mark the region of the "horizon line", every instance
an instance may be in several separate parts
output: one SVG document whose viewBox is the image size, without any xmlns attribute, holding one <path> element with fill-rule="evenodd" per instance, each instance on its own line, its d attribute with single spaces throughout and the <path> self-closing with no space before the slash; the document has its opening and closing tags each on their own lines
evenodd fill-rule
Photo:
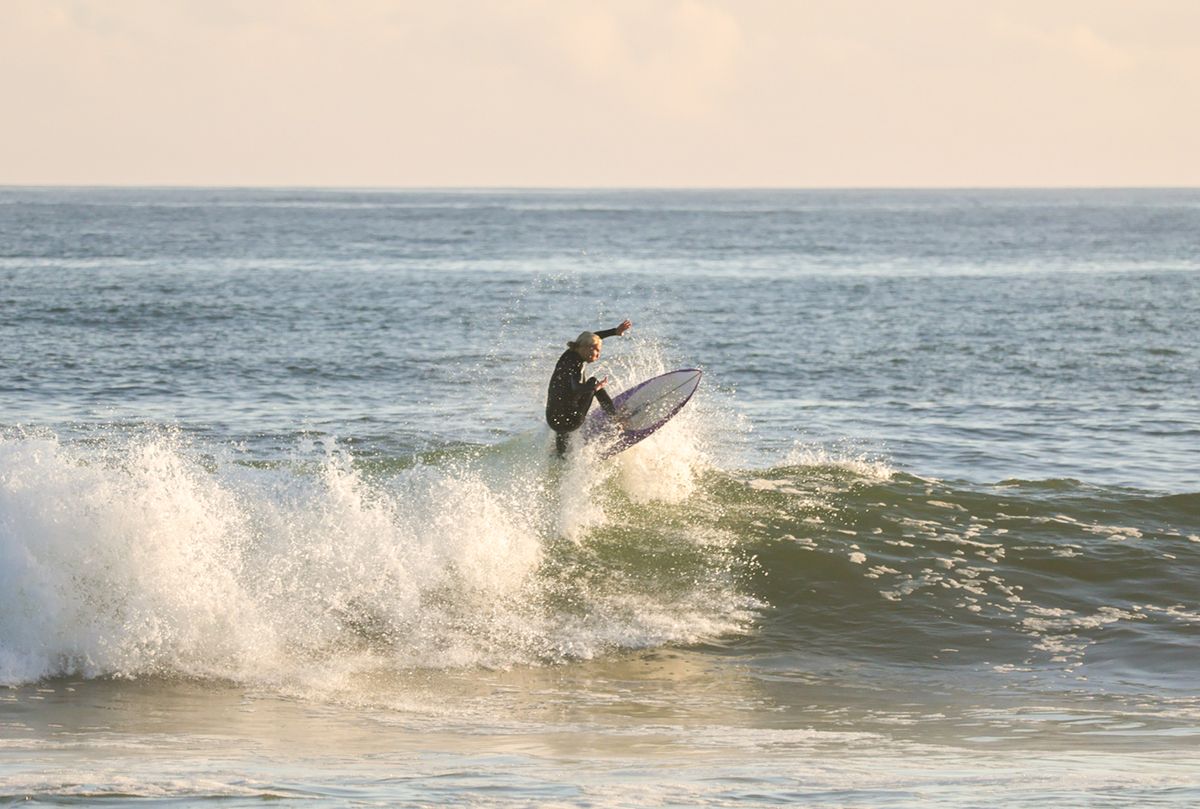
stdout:
<svg viewBox="0 0 1200 809">
<path fill-rule="evenodd" d="M 0 190 L 255 190 L 398 192 L 636 192 L 644 191 L 749 192 L 910 191 L 1177 191 L 1200 190 L 1200 185 L 944 185 L 917 186 L 897 185 L 814 185 L 810 186 L 724 185 L 660 185 L 411 185 L 295 184 L 244 184 L 240 183 L 207 185 L 182 183 L 113 184 L 109 183 L 0 183 Z"/>
</svg>

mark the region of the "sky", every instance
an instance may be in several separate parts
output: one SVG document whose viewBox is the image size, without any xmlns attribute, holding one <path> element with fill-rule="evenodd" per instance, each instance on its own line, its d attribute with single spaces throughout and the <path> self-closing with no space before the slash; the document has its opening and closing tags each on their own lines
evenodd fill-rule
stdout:
<svg viewBox="0 0 1200 809">
<path fill-rule="evenodd" d="M 995 187 L 1200 186 L 1200 3 L 1195 0 L 0 0 L 0 185 L 113 185 L 406 187 Z"/>
</svg>

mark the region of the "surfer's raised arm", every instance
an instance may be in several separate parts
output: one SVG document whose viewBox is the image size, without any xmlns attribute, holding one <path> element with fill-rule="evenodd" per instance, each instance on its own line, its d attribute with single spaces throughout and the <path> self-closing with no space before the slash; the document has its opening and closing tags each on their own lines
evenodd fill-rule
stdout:
<svg viewBox="0 0 1200 809">
<path fill-rule="evenodd" d="M 598 331 L 594 333 L 602 339 L 612 336 L 621 336 L 632 327 L 632 323 L 628 318 L 616 327 L 612 329 Z"/>
</svg>

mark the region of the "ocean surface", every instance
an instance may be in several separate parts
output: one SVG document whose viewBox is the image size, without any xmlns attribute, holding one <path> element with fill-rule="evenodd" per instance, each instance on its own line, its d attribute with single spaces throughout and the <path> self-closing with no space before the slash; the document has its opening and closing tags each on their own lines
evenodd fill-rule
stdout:
<svg viewBox="0 0 1200 809">
<path fill-rule="evenodd" d="M 1200 191 L 437 191 L 0 188 L 0 803 L 131 806 L 436 806 L 1196 806 L 1200 792 Z M 549 373 L 569 338 L 632 319 L 594 367 L 615 392 L 674 367 L 700 367 L 706 375 L 689 407 L 654 437 L 606 462 L 579 445 L 560 463 L 541 415 Z"/>
</svg>

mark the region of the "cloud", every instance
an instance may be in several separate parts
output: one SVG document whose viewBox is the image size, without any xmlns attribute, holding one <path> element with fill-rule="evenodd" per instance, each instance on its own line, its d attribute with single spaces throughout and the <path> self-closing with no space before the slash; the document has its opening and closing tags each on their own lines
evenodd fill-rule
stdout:
<svg viewBox="0 0 1200 809">
<path fill-rule="evenodd" d="M 1121 46 L 1097 33 L 1092 27 L 1081 23 L 1070 26 L 1047 30 L 1015 22 L 1010 19 L 998 16 L 993 18 L 993 29 L 999 36 L 1031 45 L 1052 56 L 1065 57 L 1076 64 L 1113 73 L 1130 71 L 1144 61 L 1141 54 L 1134 48 Z"/>
<path fill-rule="evenodd" d="M 591 82 L 614 94 L 634 100 L 640 107 L 673 117 L 701 117 L 718 111 L 725 96 L 736 83 L 744 38 L 737 20 L 731 14 L 700 0 L 680 0 L 670 3 L 619 6 L 586 4 L 560 5 L 566 11 L 556 22 L 558 47 L 566 65 Z"/>
<path fill-rule="evenodd" d="M 1087 26 L 1079 25 L 1072 29 L 1065 37 L 1069 49 L 1083 61 L 1104 69 L 1114 71 L 1127 71 L 1137 66 L 1140 60 L 1136 53 L 1130 49 L 1120 47 L 1101 37 Z"/>
</svg>

